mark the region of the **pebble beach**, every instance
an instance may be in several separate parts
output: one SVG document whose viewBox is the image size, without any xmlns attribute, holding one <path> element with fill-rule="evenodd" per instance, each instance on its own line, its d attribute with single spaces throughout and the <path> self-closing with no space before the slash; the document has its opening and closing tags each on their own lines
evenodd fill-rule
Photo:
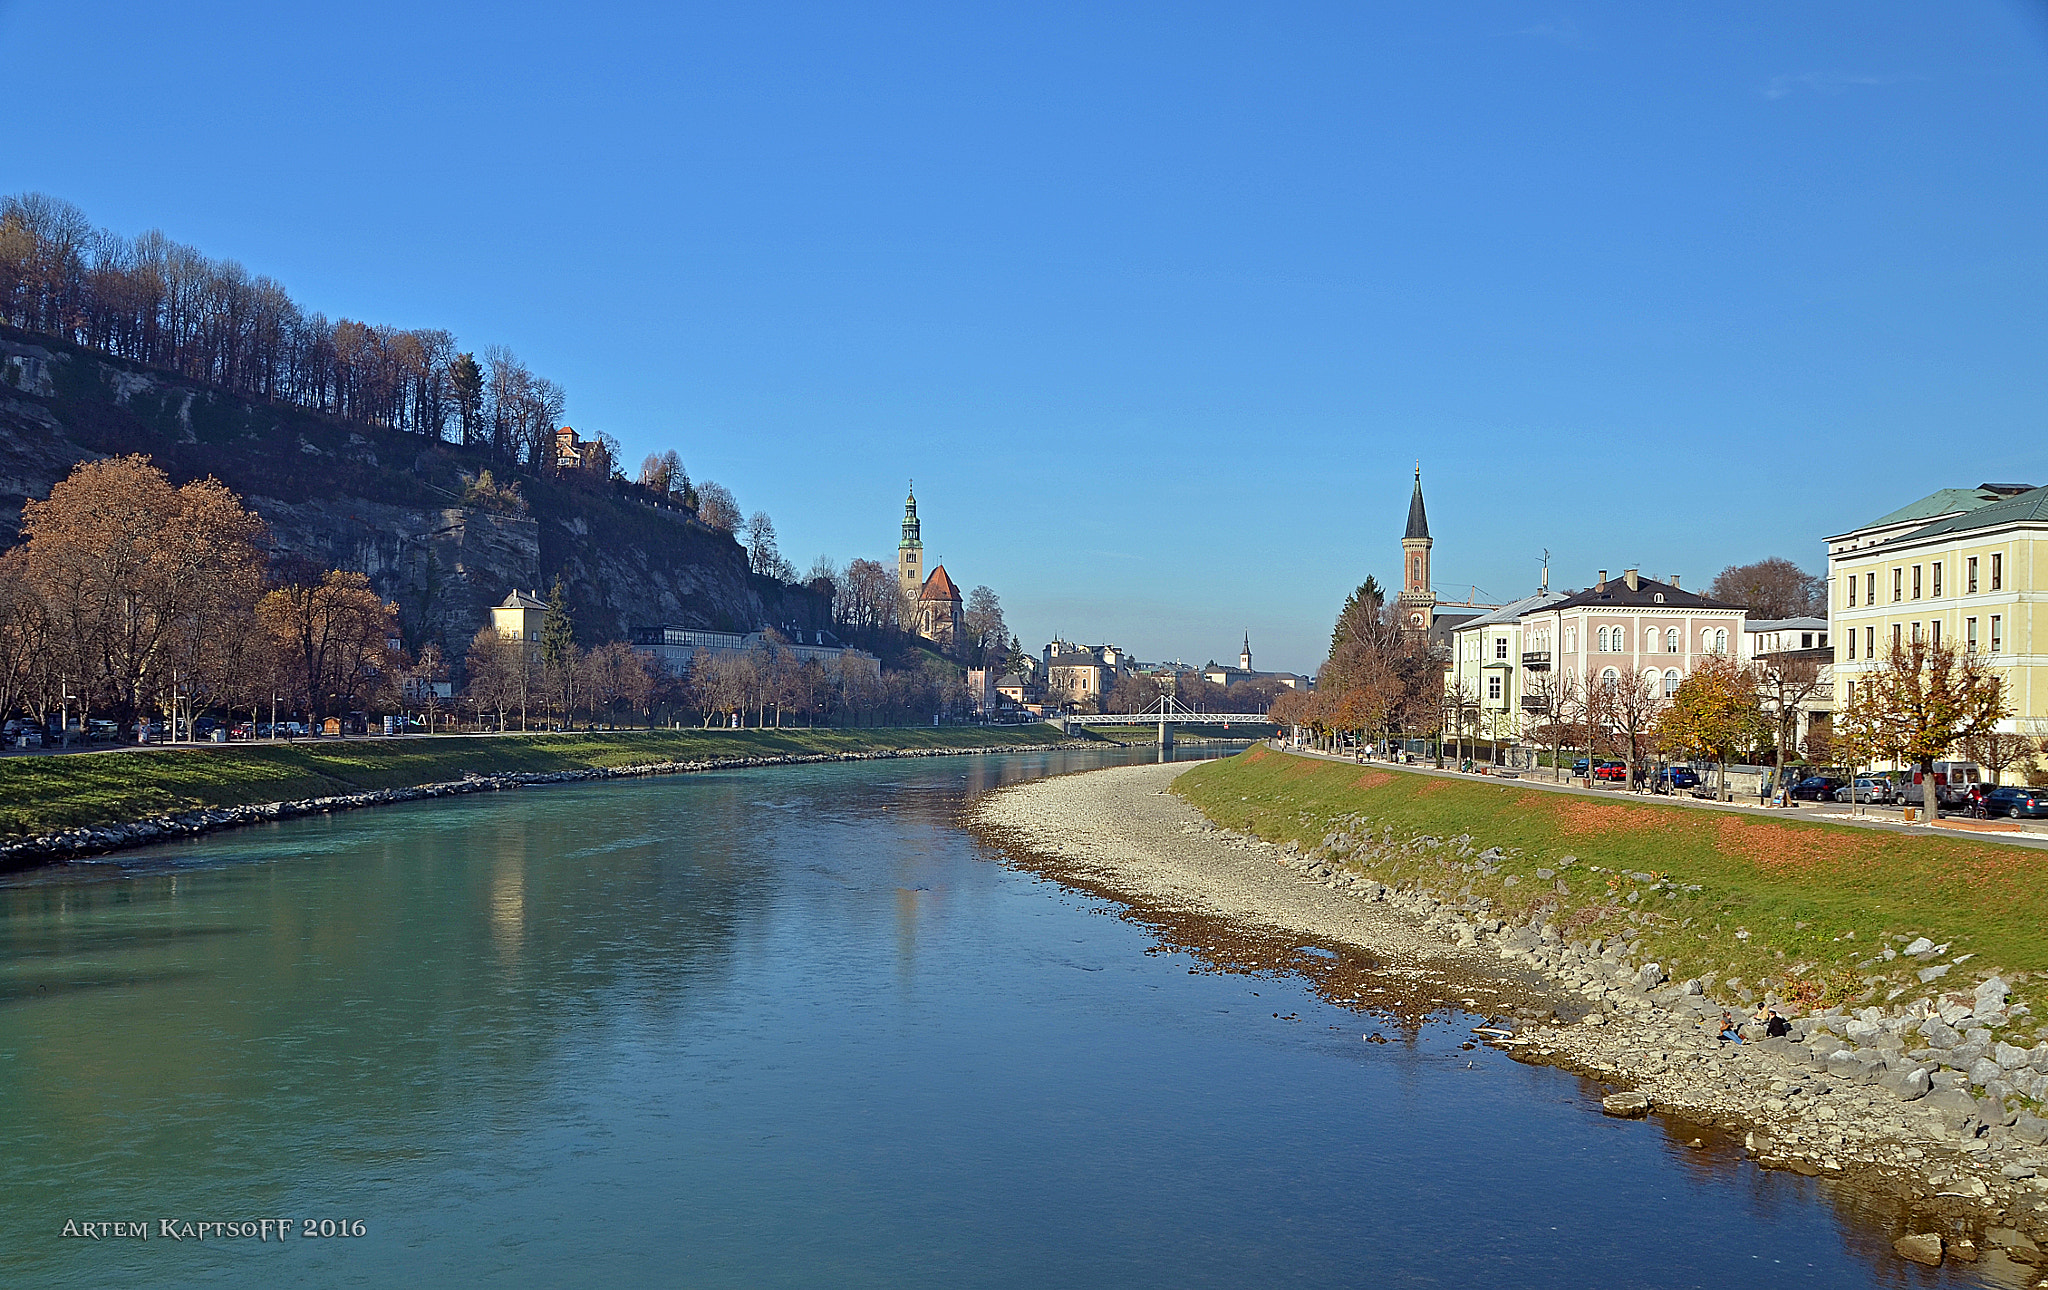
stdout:
<svg viewBox="0 0 2048 1290">
<path fill-rule="evenodd" d="M 1550 924 L 1516 925 L 1452 891 L 1382 884 L 1342 862 L 1363 847 L 1398 847 L 1438 856 L 1448 873 L 1484 868 L 1494 855 L 1470 838 L 1332 839 L 1306 852 L 1219 827 L 1170 790 L 1187 762 L 1112 768 L 1013 785 L 979 800 L 969 823 L 1020 865 L 1116 901 L 1223 970 L 1271 968 L 1301 972 L 1330 1001 L 1413 1022 L 1449 1007 L 1486 1020 L 1476 1034 L 1521 1061 L 1562 1067 L 1600 1082 L 1608 1115 L 1662 1118 L 1687 1133 L 1736 1139 L 1753 1165 L 1820 1177 L 1856 1191 L 1888 1217 L 1898 1257 L 1922 1263 L 1973 1262 L 1992 1285 L 2048 1286 L 2048 1122 L 2025 1109 L 2048 1079 L 2048 1043 L 2026 1048 L 1999 1038 L 2014 1031 L 2003 982 L 1993 977 L 1905 1009 L 1834 1010 L 1791 1019 L 1790 1033 L 1776 1039 L 1745 1023 L 1742 1043 L 1720 1038 L 1723 1010 L 1747 1011 L 1715 999 L 1711 982 L 1673 980 L 1622 942 L 1572 941 Z"/>
</svg>

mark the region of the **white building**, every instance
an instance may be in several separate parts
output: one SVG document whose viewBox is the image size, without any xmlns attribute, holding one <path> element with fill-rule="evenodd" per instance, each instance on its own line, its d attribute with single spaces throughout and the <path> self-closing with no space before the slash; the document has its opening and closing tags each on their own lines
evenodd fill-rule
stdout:
<svg viewBox="0 0 2048 1290">
<path fill-rule="evenodd" d="M 1454 698 L 1461 695 L 1474 705 L 1466 714 L 1471 732 L 1502 740 L 1520 739 L 1526 718 L 1523 708 L 1527 676 L 1550 671 L 1551 653 L 1534 649 L 1527 641 L 1524 618 L 1567 600 L 1566 594 L 1545 590 L 1522 598 L 1487 613 L 1466 619 L 1450 628 L 1451 665 L 1446 677 L 1447 693 Z"/>
<path fill-rule="evenodd" d="M 685 676 L 698 655 L 740 654 L 767 647 L 767 632 L 738 633 L 664 626 L 660 640 L 634 645 L 635 652 L 652 660 L 670 676 Z M 871 675 L 880 676 L 879 658 L 867 652 L 842 645 L 830 632 L 812 631 L 786 638 L 780 647 L 802 662 L 815 661 L 829 668 L 845 665 L 868 671 Z"/>
<path fill-rule="evenodd" d="M 1746 642 L 1747 610 L 1680 589 L 1675 574 L 1669 583 L 1644 578 L 1631 568 L 1612 581 L 1602 569 L 1594 586 L 1520 616 L 1525 672 L 1551 669 L 1571 676 L 1576 686 L 1620 682 L 1624 676 L 1639 676 L 1651 682 L 1659 696 L 1669 696 L 1703 657 L 1724 655 L 1741 661 Z"/>
</svg>

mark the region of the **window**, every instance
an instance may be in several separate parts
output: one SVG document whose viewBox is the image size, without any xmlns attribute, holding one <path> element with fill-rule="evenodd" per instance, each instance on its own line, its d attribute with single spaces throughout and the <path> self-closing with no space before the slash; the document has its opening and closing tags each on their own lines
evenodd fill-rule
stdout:
<svg viewBox="0 0 2048 1290">
<path fill-rule="evenodd" d="M 1937 647 L 1941 646 L 1942 628 L 1942 620 L 1933 620 L 1930 624 L 1930 642 L 1932 646 Z"/>
<path fill-rule="evenodd" d="M 1675 654 L 1680 653 L 1680 634 L 1677 628 L 1668 628 L 1665 633 L 1665 652 Z"/>
<path fill-rule="evenodd" d="M 1857 603 L 1857 577 L 1852 573 L 1846 577 L 1846 606 L 1853 608 Z"/>
<path fill-rule="evenodd" d="M 1902 645 L 1902 625 L 1895 622 L 1892 626 L 1892 649 L 1895 654 L 1899 651 Z"/>
<path fill-rule="evenodd" d="M 1668 698 L 1674 695 L 1681 681 L 1681 675 L 1677 669 L 1667 669 L 1663 675 L 1663 694 Z"/>
<path fill-rule="evenodd" d="M 1931 592 L 1933 597 L 1938 598 L 1942 596 L 1943 581 L 1942 576 L 1942 562 L 1937 561 L 1932 563 L 1932 575 Z"/>
<path fill-rule="evenodd" d="M 1865 574 L 1865 605 L 1875 605 L 1876 601 L 1876 574 L 1874 570 Z"/>
<path fill-rule="evenodd" d="M 1875 627 L 1864 627 L 1865 643 L 1864 655 L 1868 659 L 1875 659 L 1876 655 L 1875 646 Z"/>
<path fill-rule="evenodd" d="M 1655 603 L 1662 604 L 1665 600 L 1664 595 L 1661 593 L 1655 593 L 1653 598 Z"/>
<path fill-rule="evenodd" d="M 1564 651 L 1576 654 L 1577 647 L 1576 640 L 1576 628 L 1566 628 L 1564 634 Z"/>
<path fill-rule="evenodd" d="M 1813 633 L 1802 633 L 1801 638 L 1802 642 L 1801 649 L 1810 649 L 1814 647 L 1813 640 Z"/>
<path fill-rule="evenodd" d="M 1847 659 L 1854 661 L 1857 657 L 1857 641 L 1855 632 L 1852 629 L 1848 636 L 1847 649 Z"/>
<path fill-rule="evenodd" d="M 1922 566 L 1917 564 L 1912 567 L 1912 598 L 1917 599 L 1922 598 Z"/>
<path fill-rule="evenodd" d="M 1918 620 L 1911 623 L 1911 640 L 1914 645 L 1918 645 L 1922 643 L 1922 625 Z"/>
<path fill-rule="evenodd" d="M 1978 557 L 1967 557 L 1966 564 L 1966 594 L 1974 594 L 1978 592 Z"/>
<path fill-rule="evenodd" d="M 1975 616 L 1965 618 L 1965 652 L 1970 653 L 1975 653 L 1978 645 L 1978 621 Z"/>
<path fill-rule="evenodd" d="M 1614 668 L 1610 667 L 1603 669 L 1600 678 L 1601 685 L 1609 691 L 1613 691 L 1619 689 L 1619 672 Z"/>
<path fill-rule="evenodd" d="M 1420 556 L 1412 558 L 1410 580 L 1411 586 L 1419 586 L 1422 575 L 1422 562 Z"/>
<path fill-rule="evenodd" d="M 1994 654 L 2000 652 L 2002 641 L 2002 617 L 1998 615 L 1991 615 L 1989 622 L 1989 637 L 1988 652 Z M 1997 557 L 1994 555 L 1993 574 L 1995 580 L 1997 572 Z"/>
<path fill-rule="evenodd" d="M 1712 653 L 1712 634 L 1711 630 L 1703 630 L 1701 634 L 1701 653 Z"/>
<path fill-rule="evenodd" d="M 2002 553 L 1993 553 L 1990 558 L 1990 590 L 1997 591 L 2002 589 Z"/>
<path fill-rule="evenodd" d="M 1494 657 L 1499 660 L 1504 660 L 1508 658 L 1508 640 L 1505 636 L 1496 638 Z"/>
<path fill-rule="evenodd" d="M 1729 634 L 1726 629 L 1717 629 L 1714 634 L 1714 653 L 1719 654 L 1725 654 L 1728 648 Z"/>
<path fill-rule="evenodd" d="M 1496 701 L 1500 700 L 1502 696 L 1502 679 L 1499 673 L 1491 673 L 1488 677 L 1488 699 Z"/>
<path fill-rule="evenodd" d="M 1892 571 L 1892 593 L 1891 598 L 1894 603 L 1901 601 L 1903 597 L 1902 589 L 1903 583 L 1903 569 L 1895 567 Z"/>
</svg>

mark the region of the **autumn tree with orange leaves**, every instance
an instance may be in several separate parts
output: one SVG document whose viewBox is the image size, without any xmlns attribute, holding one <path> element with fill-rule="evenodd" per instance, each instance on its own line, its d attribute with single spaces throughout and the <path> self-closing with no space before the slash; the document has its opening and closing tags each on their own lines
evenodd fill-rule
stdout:
<svg viewBox="0 0 2048 1290">
<path fill-rule="evenodd" d="M 224 645 L 245 630 L 261 584 L 267 530 L 230 490 L 211 478 L 176 487 L 144 456 L 130 456 L 83 463 L 53 488 L 49 499 L 24 505 L 17 585 L 33 599 L 41 634 L 39 667 L 48 679 L 112 712 L 125 724 L 162 705 L 175 693 L 225 685 L 233 661 Z"/>
</svg>

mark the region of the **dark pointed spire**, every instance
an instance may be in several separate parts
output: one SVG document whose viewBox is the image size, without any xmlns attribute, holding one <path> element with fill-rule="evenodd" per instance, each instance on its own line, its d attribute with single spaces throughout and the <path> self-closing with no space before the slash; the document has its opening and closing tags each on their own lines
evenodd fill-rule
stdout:
<svg viewBox="0 0 2048 1290">
<path fill-rule="evenodd" d="M 1427 539 L 1429 535 L 1420 478 L 1419 461 L 1416 467 L 1414 485 L 1404 539 Z"/>
</svg>

